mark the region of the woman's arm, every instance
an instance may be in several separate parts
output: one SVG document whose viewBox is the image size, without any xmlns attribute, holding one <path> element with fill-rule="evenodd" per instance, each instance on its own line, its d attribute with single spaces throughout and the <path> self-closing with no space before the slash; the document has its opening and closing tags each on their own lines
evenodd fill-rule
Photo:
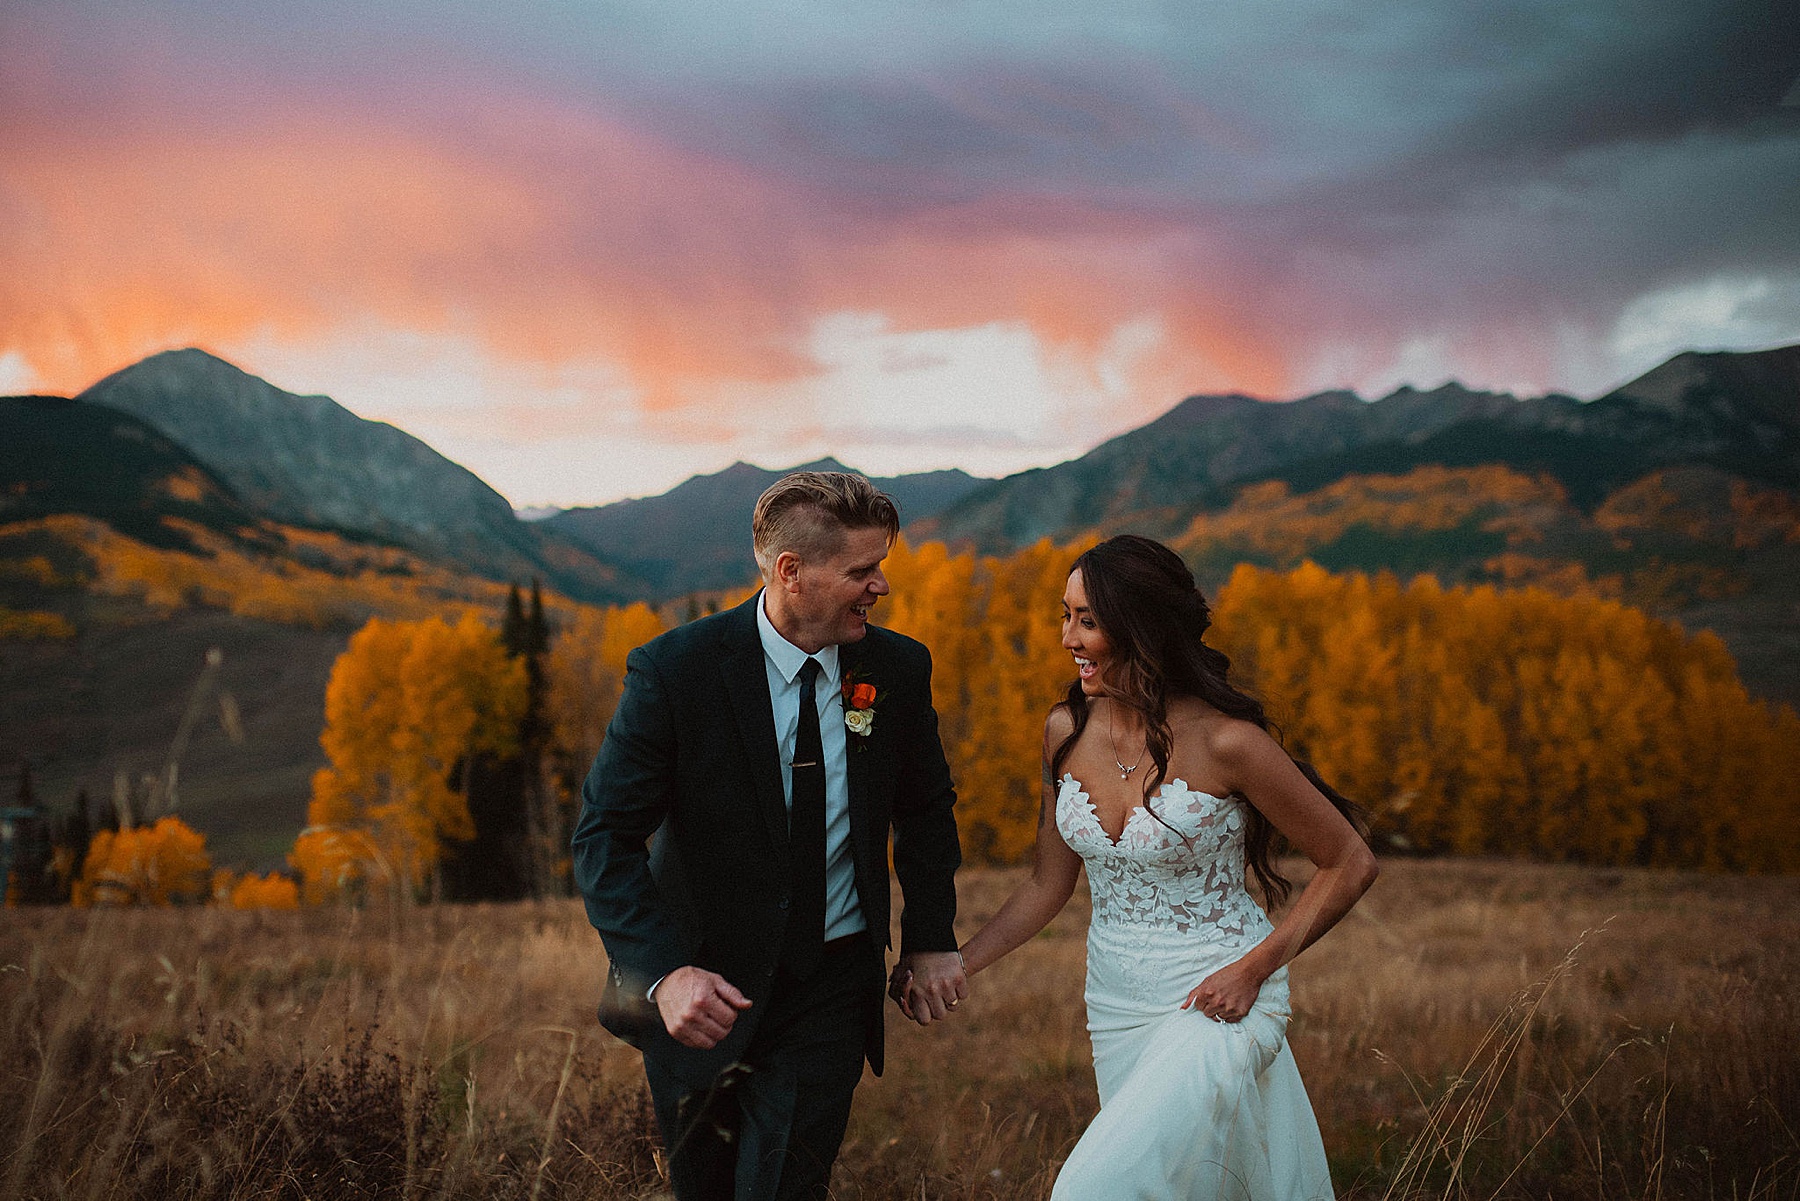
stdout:
<svg viewBox="0 0 1800 1201">
<path fill-rule="evenodd" d="M 1014 891 L 999 911 L 962 948 L 965 974 L 974 975 L 1032 938 L 1060 912 L 1072 894 L 1082 864 L 1079 856 L 1069 848 L 1057 828 L 1055 812 L 1057 787 L 1050 775 L 1049 758 L 1046 752 L 1043 789 L 1033 868 L 1030 876 Z"/>
<path fill-rule="evenodd" d="M 1043 758 L 1043 786 L 1033 868 L 1030 876 L 1012 893 L 1000 910 L 961 948 L 966 976 L 972 976 L 1030 939 L 1059 913 L 1071 895 L 1081 867 L 1081 859 L 1067 846 L 1056 826 L 1056 781 L 1051 778 L 1051 754 L 1073 726 L 1068 714 L 1060 706 L 1047 718 Z M 918 1021 L 910 1004 L 909 982 L 898 965 L 890 982 L 890 992 L 908 1018 Z"/>
<path fill-rule="evenodd" d="M 1268 734 L 1249 722 L 1227 721 L 1212 735 L 1209 748 L 1227 773 L 1232 791 L 1247 798 L 1317 868 L 1311 880 L 1276 925 L 1272 934 L 1241 959 L 1212 974 L 1191 991 L 1184 1005 L 1227 1021 L 1241 1020 L 1252 1006 L 1263 982 L 1334 926 L 1369 888 L 1379 872 L 1374 855 L 1343 814 L 1307 780 L 1284 749 Z"/>
</svg>

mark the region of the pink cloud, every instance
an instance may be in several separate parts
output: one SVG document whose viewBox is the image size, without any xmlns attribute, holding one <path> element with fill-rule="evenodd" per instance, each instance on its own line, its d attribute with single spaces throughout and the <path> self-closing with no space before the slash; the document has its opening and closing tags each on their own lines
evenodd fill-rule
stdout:
<svg viewBox="0 0 1800 1201">
<path fill-rule="evenodd" d="M 141 109 L 131 121 L 91 113 L 7 134 L 0 198 L 17 218 L 0 231 L 0 338 L 48 387 L 73 391 L 140 355 L 175 344 L 230 345 L 261 336 L 305 343 L 365 321 L 469 337 L 520 363 L 613 363 L 652 411 L 705 407 L 739 383 L 768 385 L 816 371 L 802 349 L 813 322 L 835 311 L 881 311 L 899 328 L 949 328 L 1022 317 L 1044 341 L 1075 355 L 1093 355 L 1125 320 L 1160 311 L 1174 339 L 1160 371 L 1194 357 L 1244 387 L 1278 387 L 1284 371 L 1266 339 L 1183 269 L 1192 259 L 1192 233 L 1127 212 L 997 190 L 965 204 L 884 215 L 858 210 L 824 187 L 677 146 L 614 118 L 518 97 L 481 97 L 479 123 L 400 121 L 351 104 L 246 108 L 220 123 L 175 106 Z"/>
</svg>

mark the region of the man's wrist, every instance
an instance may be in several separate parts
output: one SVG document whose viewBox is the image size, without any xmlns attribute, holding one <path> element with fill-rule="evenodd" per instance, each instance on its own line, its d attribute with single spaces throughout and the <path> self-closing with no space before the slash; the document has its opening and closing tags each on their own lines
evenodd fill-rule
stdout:
<svg viewBox="0 0 1800 1201">
<path fill-rule="evenodd" d="M 899 958 L 902 963 L 914 960 L 926 956 L 953 956 L 957 959 L 959 970 L 966 968 L 966 962 L 960 950 L 952 948 L 947 950 L 923 951 L 924 950 L 903 952 Z"/>
</svg>

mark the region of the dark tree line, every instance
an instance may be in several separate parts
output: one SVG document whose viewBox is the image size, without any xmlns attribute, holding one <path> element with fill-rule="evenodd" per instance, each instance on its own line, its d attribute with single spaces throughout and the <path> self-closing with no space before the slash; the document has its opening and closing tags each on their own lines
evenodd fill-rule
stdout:
<svg viewBox="0 0 1800 1201">
<path fill-rule="evenodd" d="M 511 589 L 499 637 L 508 655 L 524 661 L 528 695 L 519 727 L 518 754 L 502 758 L 488 753 L 476 754 L 464 765 L 467 805 L 476 831 L 473 839 L 450 846 L 442 865 L 442 886 L 446 900 L 512 900 L 545 895 L 552 889 L 547 841 L 558 832 L 546 829 L 546 817 L 553 817 L 545 776 L 549 728 L 545 704 L 545 659 L 553 634 L 543 608 L 540 585 L 534 579 L 527 606 L 516 583 Z"/>
<path fill-rule="evenodd" d="M 119 828 L 117 812 L 109 801 L 95 817 L 87 789 L 81 789 L 67 814 L 53 814 L 38 797 L 29 763 L 20 763 L 17 786 L 7 823 L 11 831 L 5 845 L 6 863 L 5 903 L 12 905 L 46 905 L 68 903 L 73 880 L 78 875 L 96 830 Z"/>
</svg>

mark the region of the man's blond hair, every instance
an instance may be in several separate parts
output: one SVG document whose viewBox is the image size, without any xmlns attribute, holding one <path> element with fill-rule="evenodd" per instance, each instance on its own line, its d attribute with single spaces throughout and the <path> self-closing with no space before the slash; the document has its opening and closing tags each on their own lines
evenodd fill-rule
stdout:
<svg viewBox="0 0 1800 1201">
<path fill-rule="evenodd" d="M 793 552 L 804 562 L 816 563 L 830 558 L 842 548 L 848 529 L 882 528 L 890 546 L 899 533 L 899 514 L 893 501 L 862 476 L 844 472 L 798 471 L 783 477 L 763 492 L 754 508 L 752 526 L 754 554 L 765 581 L 772 579 L 776 559 L 784 552 Z"/>
</svg>

